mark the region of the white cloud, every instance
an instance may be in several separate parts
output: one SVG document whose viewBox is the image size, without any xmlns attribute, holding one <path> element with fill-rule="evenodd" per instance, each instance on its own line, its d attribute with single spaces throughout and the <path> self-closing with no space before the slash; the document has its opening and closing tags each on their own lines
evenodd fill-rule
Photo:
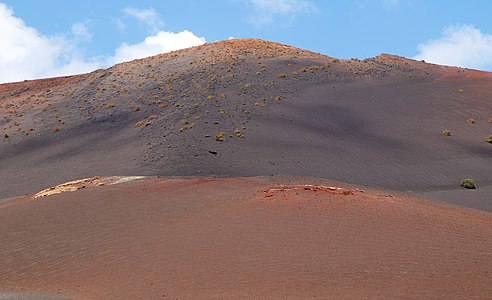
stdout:
<svg viewBox="0 0 492 300">
<path fill-rule="evenodd" d="M 92 38 L 92 34 L 88 28 L 89 21 L 84 21 L 86 22 L 78 22 L 73 24 L 71 29 L 74 36 L 79 39 L 83 41 L 90 41 Z"/>
<path fill-rule="evenodd" d="M 135 18 L 142 23 L 145 24 L 151 33 L 156 33 L 163 29 L 164 23 L 160 18 L 157 12 L 153 8 L 145 9 L 140 9 L 128 7 L 122 11 L 126 14 Z"/>
<path fill-rule="evenodd" d="M 110 58 L 109 63 L 113 64 L 163 53 L 199 45 L 206 43 L 205 38 L 197 36 L 189 31 L 185 30 L 178 33 L 163 31 L 159 31 L 157 34 L 147 37 L 143 42 L 135 44 L 121 44 L 116 50 L 114 56 Z"/>
<path fill-rule="evenodd" d="M 251 16 L 250 21 L 252 23 L 256 26 L 261 26 L 266 24 L 273 23 L 277 17 L 286 17 L 293 18 L 297 13 L 304 12 L 308 12 L 317 10 L 317 9 L 313 2 L 309 0 L 245 0 L 246 4 L 247 4 L 253 7 L 255 11 L 254 15 Z"/>
<path fill-rule="evenodd" d="M 6 5 L 0 2 L 0 83 L 10 82 L 49 77 L 70 75 L 84 73 L 111 66 L 112 64 L 144 57 L 198 45 L 205 43 L 205 38 L 197 36 L 191 32 L 186 30 L 177 33 L 161 31 L 145 38 L 143 42 L 134 44 L 128 44 L 124 43 L 117 48 L 112 55 L 105 55 L 97 57 L 86 57 L 83 52 L 84 44 L 91 40 L 92 36 L 88 26 L 90 21 L 75 23 L 68 35 L 61 35 L 49 36 L 41 34 L 38 30 L 25 24 L 23 20 L 15 16 L 13 10 Z"/>
<path fill-rule="evenodd" d="M 93 68 L 93 63 L 86 63 L 82 60 L 78 60 L 76 47 L 68 40 L 61 36 L 45 36 L 41 34 L 34 28 L 27 26 L 22 19 L 18 18 L 13 15 L 13 10 L 4 4 L 0 2 L 0 70 L 0 82 L 18 81 L 22 80 L 52 76 L 58 76 L 66 74 L 62 70 L 67 66 L 77 64 L 78 69 L 72 69 L 74 73 L 78 73 L 85 72 Z"/>
<path fill-rule="evenodd" d="M 453 25 L 445 28 L 441 37 L 418 45 L 417 48 L 419 52 L 414 58 L 419 60 L 423 60 L 438 64 L 458 66 L 479 69 L 492 68 L 492 35 L 484 33 L 472 25 Z"/>
</svg>

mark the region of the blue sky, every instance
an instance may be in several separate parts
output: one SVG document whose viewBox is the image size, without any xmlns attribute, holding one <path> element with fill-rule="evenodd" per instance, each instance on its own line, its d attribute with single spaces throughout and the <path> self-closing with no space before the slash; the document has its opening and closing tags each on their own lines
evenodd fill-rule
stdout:
<svg viewBox="0 0 492 300">
<path fill-rule="evenodd" d="M 387 53 L 439 63 L 488 70 L 492 70 L 492 23 L 489 16 L 492 11 L 492 1 L 484 0 L 467 1 L 451 0 L 352 0 L 338 1 L 294 0 L 225 0 L 127 1 L 95 0 L 75 1 L 49 0 L 0 0 L 0 82 L 4 82 L 80 73 L 107 67 L 116 63 L 191 46 L 231 38 L 254 37 L 283 43 L 341 58 L 365 58 Z"/>
</svg>

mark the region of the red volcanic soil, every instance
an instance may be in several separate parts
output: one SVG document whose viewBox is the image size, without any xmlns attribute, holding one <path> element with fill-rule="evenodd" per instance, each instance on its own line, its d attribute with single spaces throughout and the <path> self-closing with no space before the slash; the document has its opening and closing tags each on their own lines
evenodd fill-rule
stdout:
<svg viewBox="0 0 492 300">
<path fill-rule="evenodd" d="M 492 295 L 492 214 L 445 204 L 440 204 L 372 190 L 360 190 L 353 187 L 331 188 L 337 184 L 318 179 L 254 178 L 207 179 L 162 179 L 141 180 L 125 184 L 83 188 L 79 190 L 35 199 L 29 197 L 0 209 L 0 291 L 6 294 L 35 298 L 40 295 L 56 295 L 76 299 L 150 299 L 271 298 L 284 299 L 315 298 L 348 299 L 362 298 L 383 299 L 490 299 Z"/>
</svg>

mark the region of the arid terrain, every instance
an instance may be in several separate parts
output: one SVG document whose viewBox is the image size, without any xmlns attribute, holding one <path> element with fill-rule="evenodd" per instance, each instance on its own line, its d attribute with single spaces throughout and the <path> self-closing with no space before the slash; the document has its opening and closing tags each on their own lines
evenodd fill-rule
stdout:
<svg viewBox="0 0 492 300">
<path fill-rule="evenodd" d="M 362 60 L 335 58 L 280 44 L 252 38 L 217 42 L 121 64 L 84 75 L 0 84 L 0 283 L 0 298 L 92 299 L 221 298 L 430 298 L 492 298 L 492 144 L 485 141 L 492 132 L 492 73 L 435 65 L 387 54 Z M 461 179 L 474 178 L 478 188 L 471 190 L 460 187 Z"/>
<path fill-rule="evenodd" d="M 486 299 L 492 297 L 492 217 L 489 213 L 347 186 L 325 180 L 302 178 L 250 178 L 221 179 L 149 179 L 114 185 L 87 186 L 76 191 L 37 198 L 29 197 L 14 201 L 0 209 L 1 253 L 0 290 L 49 294 L 78 299 L 158 299 L 317 298 L 347 299 L 368 298 Z"/>
</svg>

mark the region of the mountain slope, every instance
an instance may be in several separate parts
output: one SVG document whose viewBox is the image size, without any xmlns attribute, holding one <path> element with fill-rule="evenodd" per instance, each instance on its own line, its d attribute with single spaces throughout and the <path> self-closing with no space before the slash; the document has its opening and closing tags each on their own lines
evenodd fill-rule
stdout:
<svg viewBox="0 0 492 300">
<path fill-rule="evenodd" d="M 455 188 L 463 177 L 472 177 L 484 188 L 490 188 L 492 181 L 492 147 L 484 141 L 492 131 L 491 117 L 492 76 L 488 73 L 428 64 L 390 55 L 384 55 L 364 60 L 342 60 L 267 41 L 245 39 L 218 42 L 122 64 L 85 75 L 0 85 L 0 123 L 5 136 L 0 142 L 0 196 L 10 197 L 39 190 L 48 186 L 73 179 L 98 175 L 182 175 L 239 176 L 285 174 L 315 176 L 375 187 L 422 192 Z M 480 195 L 473 206 L 487 209 L 486 199 Z M 450 130 L 451 137 L 440 135 L 444 129 Z M 466 123 L 469 118 L 475 119 L 473 124 Z"/>
</svg>

